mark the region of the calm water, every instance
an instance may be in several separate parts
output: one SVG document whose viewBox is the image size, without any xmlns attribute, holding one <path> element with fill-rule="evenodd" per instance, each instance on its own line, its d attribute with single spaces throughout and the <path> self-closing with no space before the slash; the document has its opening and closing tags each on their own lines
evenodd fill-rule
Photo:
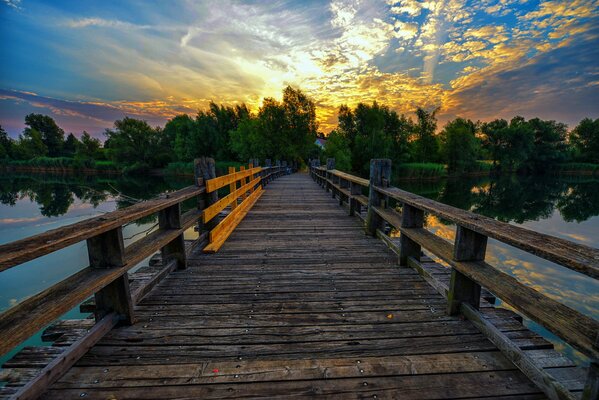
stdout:
<svg viewBox="0 0 599 400">
<path fill-rule="evenodd" d="M 398 182 L 396 186 L 439 201 L 537 231 L 557 236 L 594 247 L 599 247 L 599 181 L 579 178 L 572 179 L 506 177 L 499 179 L 482 178 L 423 182 Z M 6 243 L 130 205 L 139 200 L 154 197 L 160 193 L 177 189 L 191 184 L 191 179 L 131 178 L 72 177 L 35 175 L 4 175 L 0 179 L 0 243 Z M 486 260 L 538 290 L 588 315 L 599 318 L 599 283 L 589 278 L 500 243 L 490 240 Z M 82 242 L 60 251 L 0 273 L 0 311 L 57 282 L 87 265 L 87 246 Z M 156 224 L 156 217 L 151 217 L 125 226 L 124 235 L 127 243 L 137 240 Z M 454 227 L 429 216 L 427 223 L 429 228 L 448 238 L 454 237 Z M 558 341 L 558 348 L 575 359 L 581 356 Z M 547 337 L 553 338 L 540 327 L 528 322 L 530 327 Z M 81 317 L 74 308 L 65 318 Z M 30 344 L 40 344 L 39 335 L 26 342 Z"/>
<path fill-rule="evenodd" d="M 61 176 L 30 174 L 2 174 L 0 178 L 0 244 L 17 240 L 131 205 L 141 200 L 154 197 L 161 193 L 178 189 L 192 184 L 192 179 L 164 179 L 159 177 L 133 178 L 91 176 L 87 177 Z M 88 265 L 86 242 L 81 242 L 0 273 L 0 312 L 28 297 L 58 282 L 84 267 Z M 123 230 L 126 245 L 139 239 L 156 227 L 157 216 L 151 216 L 126 225 Z M 77 307 L 66 314 L 64 319 L 86 317 L 80 314 Z M 40 333 L 21 345 L 41 345 Z M 0 358 L 0 364 L 11 357 L 18 349 Z"/>
<path fill-rule="evenodd" d="M 559 237 L 592 247 L 599 248 L 599 180 L 582 177 L 563 178 L 549 177 L 526 177 L 508 176 L 499 178 L 475 178 L 429 182 L 397 182 L 396 186 L 432 199 L 535 231 Z M 486 260 L 503 271 L 517 277 L 519 281 L 550 297 L 561 301 L 570 307 L 599 320 L 599 282 L 593 279 L 494 240 L 489 239 Z M 586 358 L 531 321 L 524 321 L 528 327 L 555 342 L 556 348 L 579 362 L 586 362 Z M 427 227 L 441 236 L 451 240 L 455 238 L 455 226 L 428 215 L 426 221 Z M 509 309 L 509 305 L 498 303 Z"/>
</svg>

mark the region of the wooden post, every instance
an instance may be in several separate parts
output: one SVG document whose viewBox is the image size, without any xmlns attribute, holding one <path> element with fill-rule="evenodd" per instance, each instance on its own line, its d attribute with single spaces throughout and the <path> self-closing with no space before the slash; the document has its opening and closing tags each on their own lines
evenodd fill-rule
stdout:
<svg viewBox="0 0 599 400">
<path fill-rule="evenodd" d="M 348 189 L 349 185 L 349 182 L 346 180 L 339 177 L 338 180 L 340 188 L 344 189 Z M 339 195 L 339 205 L 342 206 L 343 204 L 344 195 L 340 190 Z"/>
<path fill-rule="evenodd" d="M 408 257 L 413 257 L 418 260 L 420 259 L 421 251 L 421 246 L 406 235 L 402 233 L 400 236 L 400 249 L 399 264 L 402 266 L 408 266 Z M 402 208 L 401 223 L 401 228 L 422 228 L 424 221 L 424 211 L 404 203 Z"/>
<path fill-rule="evenodd" d="M 96 321 L 99 321 L 111 312 L 116 312 L 123 323 L 130 325 L 134 323 L 135 319 L 132 300 L 129 285 L 128 273 L 125 273 L 110 283 L 95 294 L 95 305 L 96 303 L 95 315 Z M 122 268 L 125 264 L 125 252 L 122 231 L 122 227 L 119 227 L 87 239 L 87 243 L 90 266 L 93 268 Z"/>
<path fill-rule="evenodd" d="M 582 394 L 582 400 L 594 400 L 599 399 L 599 360 L 595 359 L 592 359 L 589 366 L 586 383 Z M 595 341 L 593 345 L 593 349 L 599 349 L 599 331 L 596 335 Z"/>
<path fill-rule="evenodd" d="M 599 363 L 595 361 L 592 361 L 589 366 L 587 378 L 584 389 L 582 395 L 582 400 L 594 400 L 599 399 Z"/>
<path fill-rule="evenodd" d="M 196 184 L 199 186 L 205 186 L 205 181 L 216 178 L 215 167 L 215 161 L 211 158 L 202 157 L 194 160 L 194 171 Z M 218 201 L 218 191 L 214 191 L 210 193 L 205 193 L 198 197 L 198 209 L 202 210 Z M 199 232 L 206 230 L 211 231 L 218 223 L 218 218 L 214 218 L 203 225 L 200 218 L 199 224 Z"/>
<path fill-rule="evenodd" d="M 391 159 L 372 159 L 370 162 L 369 196 L 368 206 L 368 210 L 366 222 L 366 232 L 372 236 L 376 236 L 376 230 L 379 229 L 383 230 L 384 221 L 373 209 L 373 207 L 381 207 L 381 201 L 385 198 L 373 188 L 376 186 L 381 187 L 389 186 L 388 185 L 391 180 Z"/>
<path fill-rule="evenodd" d="M 355 212 L 361 213 L 361 204 L 354 197 L 354 195 L 361 195 L 362 193 L 362 187 L 354 182 L 350 182 L 350 192 L 351 196 L 349 202 L 350 202 L 350 206 L 349 215 L 351 216 L 355 215 Z"/>
<path fill-rule="evenodd" d="M 233 193 L 237 188 L 237 182 L 232 182 L 229 186 L 230 193 Z M 238 200 L 236 197 L 231 204 L 231 209 L 234 210 L 237 206 Z M 235 167 L 228 167 L 228 174 L 232 174 L 235 173 Z"/>
<path fill-rule="evenodd" d="M 178 269 L 187 269 L 187 263 L 184 238 L 184 234 L 182 232 L 180 235 L 161 249 L 161 255 L 165 266 L 169 257 L 174 257 L 177 261 L 177 265 Z M 177 204 L 164 209 L 158 212 L 159 222 L 159 227 L 161 230 L 176 229 L 181 229 L 181 210 L 180 203 Z"/>
<path fill-rule="evenodd" d="M 463 302 L 467 303 L 478 309 L 480 304 L 480 296 L 481 286 L 452 267 L 451 277 L 448 294 L 448 305 L 447 314 L 454 315 L 460 312 L 460 304 Z M 484 260 L 487 243 L 487 237 L 476 232 L 458 225 L 456 229 L 456 234 L 453 259 L 457 261 L 479 261 Z"/>
<path fill-rule="evenodd" d="M 243 179 L 244 184 L 246 184 L 250 182 L 254 179 L 254 173 Z M 253 163 L 249 163 L 248 168 L 250 171 L 254 166 L 254 164 Z M 253 188 L 250 188 L 248 192 L 248 196 L 254 191 Z"/>
<path fill-rule="evenodd" d="M 326 182 L 325 186 L 325 190 L 328 191 L 330 187 L 332 194 L 333 199 L 335 196 L 335 192 L 331 182 L 332 182 L 332 174 L 328 171 L 334 170 L 335 168 L 335 159 L 333 158 L 328 158 L 326 164 L 326 173 L 325 178 L 329 180 L 324 182 Z"/>
</svg>

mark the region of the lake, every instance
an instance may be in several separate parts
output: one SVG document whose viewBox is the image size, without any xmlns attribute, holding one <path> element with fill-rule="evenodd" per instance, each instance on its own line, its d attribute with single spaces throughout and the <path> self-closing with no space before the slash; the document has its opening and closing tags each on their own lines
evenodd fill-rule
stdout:
<svg viewBox="0 0 599 400">
<path fill-rule="evenodd" d="M 599 247 L 599 180 L 582 177 L 565 178 L 508 176 L 499 178 L 489 177 L 394 183 L 401 188 L 446 203 L 536 231 L 560 237 L 593 247 Z M 190 185 L 192 178 L 130 177 L 83 177 L 4 173 L 0 178 L 0 243 L 6 243 L 118 209 L 155 196 Z M 539 291 L 597 319 L 599 315 L 599 283 L 592 279 L 498 242 L 489 240 L 487 256 L 489 262 Z M 87 265 L 87 245 L 83 242 L 0 273 L 0 311 L 61 280 Z M 156 217 L 150 217 L 125 226 L 123 233 L 127 243 L 137 240 L 156 226 Z M 585 362 L 583 357 L 534 323 L 527 321 L 529 327 L 556 343 L 558 349 L 579 362 Z M 453 238 L 455 227 L 430 216 L 425 220 L 430 229 L 449 239 Z M 64 318 L 75 318 L 84 316 L 74 309 Z M 25 344 L 41 344 L 39 334 L 29 340 Z M 0 359 L 0 364 L 12 355 L 14 351 Z"/>
</svg>

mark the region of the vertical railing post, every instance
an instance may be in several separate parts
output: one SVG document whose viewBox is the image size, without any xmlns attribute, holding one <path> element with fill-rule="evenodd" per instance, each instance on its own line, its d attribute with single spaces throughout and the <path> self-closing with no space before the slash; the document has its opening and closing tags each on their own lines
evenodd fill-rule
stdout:
<svg viewBox="0 0 599 400">
<path fill-rule="evenodd" d="M 184 234 L 182 233 L 170 242 L 161 249 L 162 258 L 165 265 L 169 258 L 174 257 L 177 261 L 177 265 L 178 269 L 184 269 L 187 267 L 187 263 L 184 238 Z M 175 205 L 171 206 L 159 211 L 158 215 L 159 223 L 159 228 L 162 230 L 177 229 L 181 229 L 181 211 L 180 202 Z"/>
<path fill-rule="evenodd" d="M 458 314 L 460 310 L 460 304 L 464 302 L 478 308 L 480 303 L 480 295 L 481 289 L 480 285 L 452 267 L 449 289 L 448 292 L 448 304 L 447 313 L 450 315 Z M 487 246 L 487 236 L 458 225 L 456 229 L 456 234 L 453 258 L 456 261 L 480 261 L 484 260 Z"/>
<path fill-rule="evenodd" d="M 350 182 L 349 186 L 350 194 L 351 196 L 349 200 L 350 206 L 349 214 L 350 216 L 354 216 L 356 211 L 361 214 L 361 205 L 358 201 L 358 200 L 353 197 L 356 195 L 361 195 L 362 193 L 362 187 L 354 182 Z"/>
<path fill-rule="evenodd" d="M 265 162 L 265 166 L 267 169 L 265 170 L 266 182 L 264 183 L 268 184 L 272 179 L 272 175 L 270 175 L 272 172 L 271 168 L 272 166 L 271 159 L 266 159 Z"/>
<path fill-rule="evenodd" d="M 420 260 L 421 250 L 421 246 L 402 232 L 400 235 L 400 246 L 399 265 L 404 266 L 408 266 L 408 258 L 411 257 L 415 258 L 416 260 Z M 401 222 L 401 228 L 422 228 L 424 221 L 424 212 L 417 208 L 404 203 L 402 207 Z"/>
<path fill-rule="evenodd" d="M 196 185 L 201 186 L 205 186 L 205 181 L 216 178 L 215 167 L 215 161 L 211 158 L 202 157 L 194 160 L 194 172 Z M 199 196 L 198 201 L 198 209 L 202 210 L 218 201 L 218 191 L 214 191 L 210 193 L 206 193 L 206 192 Z M 198 231 L 200 232 L 203 230 L 211 231 L 218 223 L 218 218 L 214 218 L 203 225 L 200 218 Z"/>
<path fill-rule="evenodd" d="M 366 221 L 366 232 L 372 236 L 376 236 L 376 230 L 384 228 L 384 221 L 375 211 L 372 207 L 380 207 L 385 197 L 373 188 L 376 187 L 388 187 L 391 180 L 391 159 L 372 159 L 370 162 L 369 197 L 368 206 L 368 211 Z"/>
<path fill-rule="evenodd" d="M 128 274 L 126 272 L 100 290 L 95 295 L 95 315 L 96 321 L 100 320 L 106 315 L 111 312 L 116 312 L 122 320 L 122 322 L 129 325 L 135 323 L 135 318 L 129 284 Z M 122 227 L 119 227 L 87 239 L 87 245 L 90 264 L 91 268 L 120 268 L 124 266 L 126 262 Z"/>
<path fill-rule="evenodd" d="M 333 158 L 328 158 L 326 162 L 325 184 L 325 189 L 327 192 L 330 188 L 331 190 L 333 199 L 335 195 L 334 189 L 332 185 L 332 174 L 330 171 L 335 169 L 335 159 Z"/>
<path fill-rule="evenodd" d="M 582 396 L 582 400 L 594 400 L 599 398 L 599 363 L 596 361 L 591 361 L 589 367 L 586 381 L 585 386 L 583 390 Z"/>
<path fill-rule="evenodd" d="M 230 183 L 229 188 L 230 193 L 233 193 L 236 189 L 237 191 L 237 181 Z M 238 203 L 238 199 L 236 197 L 231 204 L 231 210 L 233 210 L 237 207 Z M 228 168 L 228 174 L 232 174 L 236 172 L 235 169 L 236 168 L 231 166 L 229 167 Z"/>
<path fill-rule="evenodd" d="M 346 180 L 340 177 L 338 177 L 339 187 L 342 189 L 348 189 L 349 187 L 349 181 Z M 339 195 L 339 205 L 342 206 L 343 204 L 344 195 L 340 190 Z M 349 196 L 348 199 L 349 201 Z"/>
</svg>

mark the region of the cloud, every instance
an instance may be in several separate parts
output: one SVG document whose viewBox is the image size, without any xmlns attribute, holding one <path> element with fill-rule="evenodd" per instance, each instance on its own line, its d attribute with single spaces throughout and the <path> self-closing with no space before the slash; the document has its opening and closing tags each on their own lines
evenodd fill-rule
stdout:
<svg viewBox="0 0 599 400">
<path fill-rule="evenodd" d="M 340 104 L 356 105 L 359 101 L 378 101 L 407 114 L 418 106 L 441 107 L 441 119 L 458 114 L 486 118 L 511 112 L 540 110 L 540 93 L 556 100 L 561 93 L 578 105 L 573 89 L 587 100 L 598 79 L 590 67 L 581 70 L 579 62 L 571 62 L 590 52 L 579 45 L 583 40 L 589 48 L 596 48 L 598 39 L 590 36 L 597 23 L 597 2 L 575 0 L 566 8 L 563 2 L 545 2 L 521 5 L 521 0 L 400 0 L 333 0 L 327 3 L 283 0 L 250 3 L 229 0 L 180 1 L 178 9 L 157 4 L 143 8 L 143 12 L 131 13 L 135 5 L 124 1 L 113 8 L 91 9 L 87 15 L 68 14 L 58 6 L 28 10 L 32 20 L 40 23 L 30 28 L 32 44 L 43 50 L 32 64 L 16 63 L 3 67 L 0 83 L 3 87 L 30 89 L 44 96 L 3 90 L 14 110 L 46 110 L 78 131 L 86 122 L 99 132 L 124 115 L 138 116 L 159 123 L 180 112 L 193 113 L 212 101 L 232 105 L 244 102 L 257 111 L 263 97 L 281 98 L 281 89 L 288 84 L 299 87 L 316 101 L 321 129 L 329 132 L 336 124 L 336 111 Z M 549 108 L 570 121 L 580 113 L 573 107 Z M 8 60 L 23 59 L 21 48 L 6 46 Z M 548 55 L 574 48 L 580 51 L 558 61 Z M 30 68 L 35 72 L 20 80 L 11 78 Z M 46 75 L 50 69 L 61 71 L 60 79 Z M 556 73 L 568 76 L 569 87 Z M 3 126 L 6 119 L 15 120 L 5 112 L 2 117 Z M 590 106 L 581 104 L 587 112 Z"/>
<path fill-rule="evenodd" d="M 3 0 L 4 4 L 7 5 L 7 6 L 17 10 L 21 10 L 22 9 L 20 6 L 21 0 Z"/>
<path fill-rule="evenodd" d="M 149 29 L 153 27 L 146 25 L 139 25 L 131 23 L 118 20 L 110 20 L 99 18 L 91 17 L 93 18 L 84 18 L 68 20 L 66 23 L 67 26 L 71 28 L 103 27 L 105 28 L 128 29 Z"/>
</svg>

